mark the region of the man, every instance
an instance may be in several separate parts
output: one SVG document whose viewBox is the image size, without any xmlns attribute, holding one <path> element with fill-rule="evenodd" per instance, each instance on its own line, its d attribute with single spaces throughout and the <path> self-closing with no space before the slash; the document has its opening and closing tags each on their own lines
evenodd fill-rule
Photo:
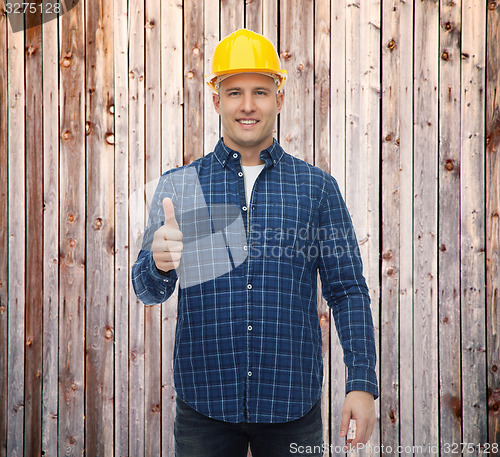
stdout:
<svg viewBox="0 0 500 457">
<path fill-rule="evenodd" d="M 350 419 L 356 420 L 356 437 L 347 441 L 353 446 L 368 441 L 375 423 L 374 400 L 378 394 L 375 370 L 375 350 L 373 324 L 359 251 L 349 215 L 334 178 L 321 170 L 286 153 L 272 136 L 275 120 L 283 105 L 284 95 L 280 90 L 287 78 L 272 43 L 261 35 L 242 29 L 225 38 L 216 48 L 207 82 L 212 90 L 214 107 L 221 118 L 223 134 L 213 152 L 187 166 L 165 172 L 154 196 L 142 249 L 133 268 L 133 283 L 137 296 L 146 304 L 162 303 L 171 295 L 179 276 L 178 317 L 174 354 L 174 378 L 177 397 L 175 428 L 176 457 L 245 457 L 250 446 L 253 457 L 295 455 L 298 449 L 314 450 L 313 455 L 323 455 L 320 401 L 322 382 L 322 340 L 317 311 L 317 273 L 319 269 L 323 295 L 332 309 L 348 370 L 347 386 L 340 427 L 340 436 L 346 436 Z"/>
</svg>

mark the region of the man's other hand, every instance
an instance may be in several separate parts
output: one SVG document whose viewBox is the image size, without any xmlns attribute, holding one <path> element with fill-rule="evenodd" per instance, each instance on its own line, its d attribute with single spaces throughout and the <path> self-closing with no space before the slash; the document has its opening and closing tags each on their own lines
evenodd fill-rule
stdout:
<svg viewBox="0 0 500 457">
<path fill-rule="evenodd" d="M 156 267 L 163 272 L 167 272 L 178 267 L 180 263 L 183 245 L 182 241 L 183 235 L 176 220 L 172 200 L 168 198 L 164 198 L 162 202 L 165 216 L 165 224 L 155 232 L 152 247 L 153 257 Z"/>
<path fill-rule="evenodd" d="M 376 420 L 375 414 L 374 397 L 371 393 L 363 391 L 350 391 L 347 395 L 345 399 L 342 411 L 342 416 L 340 428 L 340 437 L 346 437 L 351 419 L 356 420 L 356 430 L 354 439 L 347 439 L 347 443 L 354 447 L 359 444 L 366 444 L 372 433 Z"/>
</svg>

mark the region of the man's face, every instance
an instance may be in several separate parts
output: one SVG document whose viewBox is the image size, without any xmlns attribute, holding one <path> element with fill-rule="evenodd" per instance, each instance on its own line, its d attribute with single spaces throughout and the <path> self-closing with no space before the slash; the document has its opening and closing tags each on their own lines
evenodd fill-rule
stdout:
<svg viewBox="0 0 500 457">
<path fill-rule="evenodd" d="M 283 94 L 278 92 L 273 78 L 260 74 L 247 73 L 231 76 L 222 81 L 219 88 L 219 94 L 212 97 L 216 111 L 220 115 L 223 129 L 224 143 L 229 147 L 240 152 L 256 153 L 270 146 L 273 141 L 273 132 L 276 116 L 281 110 L 283 99 Z"/>
</svg>

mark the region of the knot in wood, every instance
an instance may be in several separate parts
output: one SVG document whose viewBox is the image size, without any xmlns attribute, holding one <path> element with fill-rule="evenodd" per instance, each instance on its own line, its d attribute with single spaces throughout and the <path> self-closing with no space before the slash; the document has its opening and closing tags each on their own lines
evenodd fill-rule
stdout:
<svg viewBox="0 0 500 457">
<path fill-rule="evenodd" d="M 193 79 L 194 77 L 194 73 L 192 71 L 188 71 L 186 75 L 186 78 L 189 79 Z"/>
<path fill-rule="evenodd" d="M 443 60 L 448 61 L 449 59 L 449 55 L 448 51 L 444 50 L 446 51 L 443 51 L 442 56 L 441 56 Z"/>
<path fill-rule="evenodd" d="M 390 276 L 394 275 L 394 270 L 393 268 L 389 268 L 387 271 L 387 275 Z"/>
<path fill-rule="evenodd" d="M 62 59 L 61 65 L 66 68 L 70 67 L 72 63 L 72 60 L 70 56 L 67 56 Z"/>
<path fill-rule="evenodd" d="M 97 218 L 94 226 L 95 230 L 99 230 L 101 229 L 103 224 L 102 219 L 103 218 Z"/>
<path fill-rule="evenodd" d="M 195 46 L 193 49 L 193 55 L 195 56 L 199 56 L 200 52 L 200 51 L 199 47 Z"/>
<path fill-rule="evenodd" d="M 32 346 L 32 340 L 28 338 L 27 340 L 26 338 L 26 346 L 28 347 Z"/>
<path fill-rule="evenodd" d="M 37 47 L 29 46 L 27 49 L 27 55 L 30 56 L 38 49 Z"/>
<path fill-rule="evenodd" d="M 392 140 L 392 135 L 390 134 L 388 134 L 385 138 L 386 141 L 389 142 Z"/>
<path fill-rule="evenodd" d="M 105 331 L 104 335 L 107 340 L 111 340 L 113 337 L 113 332 L 111 328 L 112 327 L 107 326 Z"/>
<path fill-rule="evenodd" d="M 445 167 L 447 171 L 452 171 L 454 168 L 453 160 L 452 159 L 448 159 L 446 162 Z"/>
<path fill-rule="evenodd" d="M 85 126 L 85 134 L 86 136 L 90 135 L 93 130 L 93 129 L 91 125 L 90 121 L 86 121 Z"/>
<path fill-rule="evenodd" d="M 76 219 L 76 217 L 75 213 L 71 212 L 72 213 L 69 213 L 67 218 L 67 222 L 71 224 L 75 223 Z"/>
<path fill-rule="evenodd" d="M 488 2 L 488 8 L 490 11 L 494 11 L 497 7 L 497 2 L 495 1 L 492 1 Z"/>
<path fill-rule="evenodd" d="M 392 252 L 393 251 L 389 250 L 385 252 L 382 257 L 385 260 L 390 260 L 392 257 Z"/>
<path fill-rule="evenodd" d="M 388 44 L 387 46 L 391 52 L 392 51 L 396 48 L 396 43 L 394 39 L 391 39 Z"/>
<path fill-rule="evenodd" d="M 284 51 L 281 55 L 282 55 L 282 57 L 286 60 L 290 59 L 291 55 L 292 54 L 288 51 Z"/>
<path fill-rule="evenodd" d="M 452 28 L 452 26 L 450 22 L 447 22 L 445 25 L 445 30 L 450 31 Z"/>
<path fill-rule="evenodd" d="M 305 68 L 304 67 L 303 64 L 299 64 L 298 66 L 298 70 L 301 71 Z"/>
<path fill-rule="evenodd" d="M 62 135 L 62 139 L 64 140 L 68 140 L 72 139 L 72 134 L 70 130 L 65 130 Z"/>
<path fill-rule="evenodd" d="M 115 108 L 113 104 L 111 104 L 108 108 L 108 112 L 113 115 L 115 111 Z"/>
<path fill-rule="evenodd" d="M 113 132 L 107 132 L 105 136 L 105 140 L 109 145 L 113 145 L 115 143 L 115 139 L 114 134 Z"/>
<path fill-rule="evenodd" d="M 69 239 L 68 242 L 68 246 L 72 248 L 74 248 L 75 247 L 77 243 L 76 240 L 72 239 Z"/>
<path fill-rule="evenodd" d="M 145 28 L 149 29 L 153 29 L 155 27 L 155 23 L 154 20 L 148 20 L 146 23 Z"/>
</svg>

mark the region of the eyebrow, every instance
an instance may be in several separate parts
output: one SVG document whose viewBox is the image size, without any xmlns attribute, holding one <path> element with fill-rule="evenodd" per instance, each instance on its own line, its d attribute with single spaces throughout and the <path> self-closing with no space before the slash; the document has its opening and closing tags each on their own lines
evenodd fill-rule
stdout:
<svg viewBox="0 0 500 457">
<path fill-rule="evenodd" d="M 271 88 L 267 87 L 255 87 L 255 88 L 250 89 L 255 91 L 258 90 L 264 90 L 268 91 L 272 90 Z M 237 87 L 233 87 L 229 88 L 223 90 L 226 92 L 228 92 L 236 90 L 240 90 L 243 88 Z"/>
</svg>

